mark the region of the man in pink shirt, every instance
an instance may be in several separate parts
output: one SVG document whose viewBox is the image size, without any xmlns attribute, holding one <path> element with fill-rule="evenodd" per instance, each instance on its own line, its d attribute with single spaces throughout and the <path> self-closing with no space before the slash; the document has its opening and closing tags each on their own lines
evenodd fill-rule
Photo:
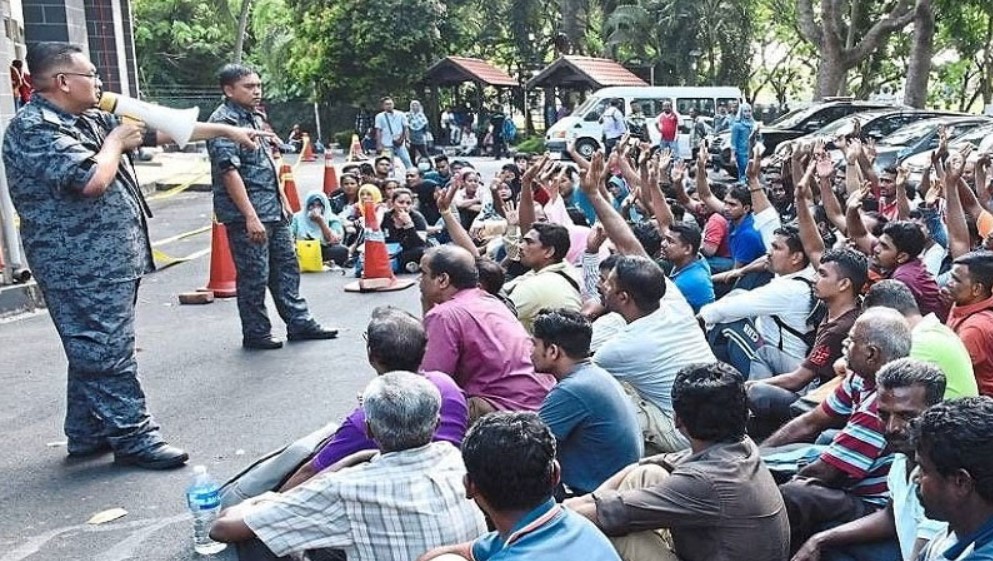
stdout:
<svg viewBox="0 0 993 561">
<path fill-rule="evenodd" d="M 478 275 L 474 257 L 465 249 L 455 246 L 441 246 L 427 251 L 420 262 L 421 274 L 420 288 L 425 311 L 423 320 L 428 340 L 421 370 L 443 372 L 451 376 L 468 396 L 470 425 L 481 416 L 497 410 L 537 411 L 555 380 L 550 375 L 535 373 L 531 358 L 532 344 L 529 335 L 515 316 L 502 301 L 477 287 Z"/>
</svg>

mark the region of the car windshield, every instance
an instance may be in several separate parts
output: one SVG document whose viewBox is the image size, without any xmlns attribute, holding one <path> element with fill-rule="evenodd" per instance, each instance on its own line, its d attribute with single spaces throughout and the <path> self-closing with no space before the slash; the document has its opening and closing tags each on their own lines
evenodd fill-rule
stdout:
<svg viewBox="0 0 993 561">
<path fill-rule="evenodd" d="M 854 124 L 859 117 L 854 116 L 848 116 L 833 122 L 823 127 L 816 132 L 817 135 L 826 136 L 848 135 L 854 131 Z"/>
<path fill-rule="evenodd" d="M 600 101 L 600 98 L 596 96 L 592 96 L 587 98 L 583 103 L 572 112 L 573 115 L 582 116 L 586 114 L 586 112 L 598 102 Z"/>
<path fill-rule="evenodd" d="M 962 135 L 949 143 L 949 147 L 953 149 L 959 149 L 967 143 L 971 144 L 976 148 L 983 149 L 987 149 L 993 141 L 993 125 L 985 125 L 974 129 Z"/>
<path fill-rule="evenodd" d="M 796 127 L 817 109 L 816 107 L 808 107 L 793 110 L 783 115 L 771 122 L 768 126 L 778 128 L 787 129 Z"/>
<path fill-rule="evenodd" d="M 894 146 L 904 146 L 912 144 L 933 132 L 938 125 L 933 122 L 924 121 L 904 126 L 878 142 L 879 145 Z"/>
</svg>

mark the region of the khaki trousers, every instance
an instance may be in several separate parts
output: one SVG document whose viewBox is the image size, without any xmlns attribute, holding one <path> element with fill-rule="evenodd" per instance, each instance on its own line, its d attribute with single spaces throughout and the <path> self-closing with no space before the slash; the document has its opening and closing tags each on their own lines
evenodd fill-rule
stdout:
<svg viewBox="0 0 993 561">
<path fill-rule="evenodd" d="M 643 531 L 620 537 L 612 537 L 610 540 L 621 558 L 625 561 L 680 561 L 674 552 L 674 548 L 669 529 Z M 670 474 L 662 467 L 655 464 L 647 464 L 636 467 L 622 480 L 618 489 L 620 491 L 650 487 L 660 484 Z"/>
<path fill-rule="evenodd" d="M 645 445 L 645 457 L 649 456 L 680 451 L 689 447 L 689 442 L 678 430 L 675 426 L 673 417 L 652 403 L 642 398 L 635 388 L 626 382 L 622 382 L 622 386 L 627 394 L 634 404 Z"/>
</svg>

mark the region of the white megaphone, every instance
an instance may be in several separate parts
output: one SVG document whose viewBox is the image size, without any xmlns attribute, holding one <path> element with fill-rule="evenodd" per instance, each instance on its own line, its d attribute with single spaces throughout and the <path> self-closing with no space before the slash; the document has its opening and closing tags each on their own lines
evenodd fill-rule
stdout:
<svg viewBox="0 0 993 561">
<path fill-rule="evenodd" d="M 199 115 L 199 107 L 182 110 L 163 107 L 111 92 L 103 92 L 98 105 L 99 109 L 122 117 L 126 117 L 142 121 L 151 128 L 165 133 L 181 148 L 185 147 L 191 137 Z"/>
</svg>

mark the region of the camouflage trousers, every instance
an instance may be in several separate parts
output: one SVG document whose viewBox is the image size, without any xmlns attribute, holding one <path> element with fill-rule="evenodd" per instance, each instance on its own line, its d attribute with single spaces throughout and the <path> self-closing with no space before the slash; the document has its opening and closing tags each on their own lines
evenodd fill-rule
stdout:
<svg viewBox="0 0 993 561">
<path fill-rule="evenodd" d="M 289 333 L 304 332 L 317 326 L 310 313 L 306 302 L 299 294 L 300 274 L 294 241 L 288 225 L 282 222 L 264 223 L 268 240 L 260 245 L 249 241 L 245 223 L 227 223 L 227 233 L 230 247 L 237 273 L 237 301 L 244 339 L 257 339 L 269 336 L 272 328 L 266 308 L 265 299 L 267 287 L 272 296 L 277 312 L 286 324 Z"/>
<path fill-rule="evenodd" d="M 100 285 L 96 287 L 68 290 L 41 287 L 51 316 L 61 338 L 68 362 L 67 408 L 64 429 L 68 439 L 68 450 L 73 453 L 85 453 L 109 443 L 117 453 L 132 454 L 162 441 L 159 428 L 147 412 L 145 396 L 137 377 L 137 362 L 135 354 L 135 309 L 139 280 Z"/>
</svg>

